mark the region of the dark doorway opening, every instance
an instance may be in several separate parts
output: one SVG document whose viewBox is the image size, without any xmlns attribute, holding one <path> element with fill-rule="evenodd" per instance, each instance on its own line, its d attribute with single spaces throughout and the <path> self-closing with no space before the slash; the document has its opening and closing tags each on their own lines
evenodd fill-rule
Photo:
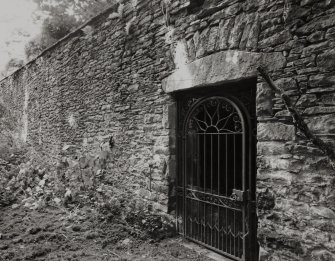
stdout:
<svg viewBox="0 0 335 261">
<path fill-rule="evenodd" d="M 179 92 L 176 96 L 178 107 L 178 129 L 177 134 L 178 146 L 178 169 L 176 189 L 176 218 L 178 231 L 187 238 L 214 250 L 233 260 L 257 260 L 256 231 L 255 196 L 256 174 L 256 114 L 255 109 L 256 79 L 251 79 L 222 86 L 200 88 L 195 90 Z"/>
</svg>

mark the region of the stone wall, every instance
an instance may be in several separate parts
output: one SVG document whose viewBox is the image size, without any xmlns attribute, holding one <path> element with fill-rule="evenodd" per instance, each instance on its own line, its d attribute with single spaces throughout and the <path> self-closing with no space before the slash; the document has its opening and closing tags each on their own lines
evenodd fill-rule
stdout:
<svg viewBox="0 0 335 261">
<path fill-rule="evenodd" d="M 75 145 L 84 150 L 99 150 L 101 143 L 113 137 L 125 174 L 133 176 L 134 188 L 141 196 L 153 200 L 156 208 L 166 211 L 168 199 L 168 184 L 173 182 L 175 174 L 175 106 L 173 97 L 162 90 L 162 80 L 171 74 L 168 83 L 164 82 L 164 90 L 173 92 L 179 88 L 189 88 L 241 79 L 247 76 L 236 73 L 248 63 L 247 77 L 257 77 L 256 64 L 249 61 L 256 53 L 262 55 L 259 59 L 260 64 L 266 65 L 276 83 L 286 91 L 299 109 L 313 131 L 325 140 L 334 143 L 335 127 L 335 51 L 335 1 L 328 0 L 320 1 L 301 0 L 273 1 L 268 0 L 174 1 L 140 1 L 127 2 L 121 16 L 114 14 L 118 7 L 112 7 L 64 39 L 8 78 L 2 81 L 0 87 L 1 102 L 12 112 L 17 134 L 30 145 L 50 154 L 58 154 L 64 145 Z M 257 182 L 258 204 L 258 237 L 261 247 L 261 260 L 333 260 L 335 256 L 334 170 L 330 167 L 321 151 L 313 146 L 297 131 L 280 98 L 274 95 L 263 81 L 258 77 L 257 93 L 258 135 L 258 175 Z M 196 68 L 201 71 L 202 62 L 211 55 L 218 58 L 214 64 L 220 64 L 228 70 L 220 72 L 212 67 L 210 78 L 197 76 L 196 72 L 184 68 Z"/>
<path fill-rule="evenodd" d="M 155 208 L 166 211 L 168 186 L 167 170 L 169 158 L 169 125 L 164 116 L 172 99 L 161 91 L 160 81 L 168 72 L 165 57 L 166 50 L 164 34 L 164 21 L 160 15 L 160 1 L 144 1 L 133 7 L 130 3 L 126 4 L 121 18 L 114 18 L 117 11 L 117 6 L 111 8 L 53 46 L 23 68 L 1 82 L 0 95 L 2 102 L 14 115 L 18 136 L 30 146 L 53 156 L 60 154 L 65 146 L 75 145 L 78 151 L 97 151 L 112 137 L 114 141 L 114 155 L 121 155 L 115 164 L 122 167 L 117 169 L 134 178 L 134 188 L 141 196 L 151 198 L 155 203 Z M 129 31 L 126 30 L 127 24 L 133 18 L 133 23 Z M 149 182 L 152 188 L 150 193 L 148 186 Z"/>
</svg>

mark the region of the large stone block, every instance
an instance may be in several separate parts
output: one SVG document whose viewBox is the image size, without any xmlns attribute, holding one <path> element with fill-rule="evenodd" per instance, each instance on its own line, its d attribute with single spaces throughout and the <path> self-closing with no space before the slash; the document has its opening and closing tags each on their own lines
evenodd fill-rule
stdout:
<svg viewBox="0 0 335 261">
<path fill-rule="evenodd" d="M 317 66 L 322 68 L 323 69 L 330 71 L 334 69 L 335 65 L 335 50 L 328 50 L 323 53 L 317 56 L 316 63 L 317 61 Z"/>
<path fill-rule="evenodd" d="M 284 30 L 283 32 L 277 33 L 272 36 L 267 38 L 260 41 L 259 40 L 258 47 L 261 48 L 266 48 L 284 43 L 292 39 L 292 35 L 291 34 L 288 30 Z"/>
<path fill-rule="evenodd" d="M 216 43 L 217 43 L 218 35 L 219 28 L 216 26 L 210 29 L 208 42 L 207 45 L 207 51 L 208 53 L 212 53 L 215 49 Z"/>
<path fill-rule="evenodd" d="M 306 118 L 306 123 L 307 121 L 308 126 L 312 131 L 317 133 L 320 134 L 334 134 L 335 132 L 335 114 L 332 114 L 328 115 L 318 116 Z"/>
<path fill-rule="evenodd" d="M 320 42 L 322 43 L 318 43 L 310 45 L 304 48 L 303 49 L 303 56 L 313 56 L 314 54 L 318 54 L 325 50 L 327 50 L 329 47 L 330 42 Z"/>
<path fill-rule="evenodd" d="M 257 155 L 276 155 L 287 154 L 289 153 L 289 149 L 285 144 L 284 142 L 272 141 L 259 141 L 257 144 Z"/>
<path fill-rule="evenodd" d="M 192 61 L 194 60 L 196 56 L 194 43 L 193 38 L 190 38 L 187 42 L 187 48 L 188 58 L 191 62 Z"/>
<path fill-rule="evenodd" d="M 165 105 L 163 107 L 163 111 L 162 124 L 164 128 L 169 129 L 175 129 L 176 127 L 177 108 L 175 103 L 171 104 Z"/>
<path fill-rule="evenodd" d="M 335 254 L 327 250 L 323 249 L 317 249 L 312 251 L 311 256 L 312 256 L 314 260 L 331 261 L 335 260 Z"/>
<path fill-rule="evenodd" d="M 326 94 L 321 96 L 320 101 L 325 105 L 334 105 L 335 103 L 335 93 L 331 93 L 333 94 Z"/>
<path fill-rule="evenodd" d="M 326 86 L 330 85 L 335 84 L 335 75 L 329 74 L 320 74 L 316 75 L 310 76 L 309 83 L 310 87 L 313 88 L 321 86 Z"/>
<path fill-rule="evenodd" d="M 284 187 L 291 186 L 294 181 L 295 183 L 296 178 L 296 174 L 294 174 L 288 171 L 284 170 L 278 170 L 272 169 L 266 170 L 262 169 L 264 170 L 259 170 L 259 172 L 257 176 L 257 180 L 266 182 L 268 184 L 276 184 L 276 188 L 280 189 Z"/>
<path fill-rule="evenodd" d="M 286 91 L 287 90 L 297 90 L 297 84 L 294 78 L 290 77 L 291 78 L 281 78 L 275 81 L 276 86 L 277 86 L 282 89 Z"/>
<path fill-rule="evenodd" d="M 253 26 L 254 21 L 255 17 L 255 14 L 250 14 L 246 16 L 245 21 L 245 25 L 243 31 L 243 32 L 239 46 L 240 51 L 241 50 L 245 49 L 249 38 L 250 32 L 251 34 L 251 29 Z"/>
<path fill-rule="evenodd" d="M 274 208 L 275 206 L 275 194 L 271 191 L 267 189 L 268 190 L 262 191 L 260 191 L 257 196 L 257 205 L 258 209 L 265 210 L 270 210 Z"/>
<path fill-rule="evenodd" d="M 231 31 L 228 41 L 228 44 L 229 48 L 233 49 L 238 47 L 240 43 L 241 38 L 243 33 L 243 29 L 245 25 L 246 21 L 245 20 L 246 15 L 243 13 L 242 13 L 235 18 L 235 22 L 234 26 Z"/>
<path fill-rule="evenodd" d="M 291 165 L 292 162 L 291 155 L 282 155 L 285 157 L 285 156 L 289 156 L 290 158 L 283 158 L 280 156 L 276 155 L 274 156 L 259 156 L 257 159 L 257 164 L 259 169 L 263 169 L 282 170 L 289 170 L 292 164 Z"/>
<path fill-rule="evenodd" d="M 324 32 L 322 31 L 318 31 L 314 33 L 313 33 L 307 37 L 307 40 L 312 43 L 322 41 L 324 38 Z"/>
<path fill-rule="evenodd" d="M 258 40 L 260 32 L 261 23 L 260 22 L 259 15 L 257 14 L 254 22 L 250 29 L 250 31 L 247 43 L 246 42 L 246 47 L 249 49 L 256 49 L 258 45 Z"/>
<path fill-rule="evenodd" d="M 269 123 L 259 123 L 257 126 L 257 136 L 258 140 L 263 141 L 287 141 L 294 140 L 295 138 L 295 128 L 293 125 L 289 125 L 282 123 L 276 122 L 273 122 Z"/>
<path fill-rule="evenodd" d="M 335 106 L 324 107 L 322 106 L 316 106 L 314 107 L 306 108 L 303 112 L 303 114 L 307 115 L 311 115 L 324 114 L 335 113 Z"/>
<path fill-rule="evenodd" d="M 324 218 L 331 219 L 335 219 L 335 212 L 332 210 L 326 207 L 320 206 L 316 206 L 314 207 L 315 206 L 311 207 L 311 212 L 314 214 Z"/>
<path fill-rule="evenodd" d="M 274 94 L 271 88 L 265 83 L 260 83 L 258 84 L 257 85 L 257 96 L 256 100 L 257 100 L 256 106 L 257 116 L 272 116 L 273 114 L 273 98 Z"/>
<path fill-rule="evenodd" d="M 335 27 L 331 27 L 333 28 L 329 28 L 326 33 L 325 38 L 328 39 L 335 39 Z"/>
<path fill-rule="evenodd" d="M 224 50 L 228 48 L 228 40 L 230 33 L 231 30 L 234 24 L 234 19 L 229 19 L 225 20 L 221 20 L 219 26 L 219 31 L 218 40 L 216 46 L 216 50 Z"/>
<path fill-rule="evenodd" d="M 300 97 L 297 102 L 296 105 L 298 107 L 307 107 L 312 106 L 316 104 L 316 99 L 317 101 L 316 95 L 312 94 L 305 94 L 301 96 Z"/>
<path fill-rule="evenodd" d="M 262 65 L 269 70 L 276 70 L 283 67 L 285 65 L 286 61 L 285 57 L 280 53 L 259 53 L 230 50 L 228 51 L 224 51 L 207 56 L 185 65 L 163 80 L 162 85 L 163 90 L 168 93 L 189 88 L 220 83 L 227 81 L 257 77 L 258 74 L 257 67 Z"/>
<path fill-rule="evenodd" d="M 199 38 L 197 46 L 195 43 L 196 51 L 196 57 L 198 58 L 204 56 L 207 50 L 206 49 L 208 41 L 209 33 L 209 28 L 205 28 L 199 35 Z"/>
<path fill-rule="evenodd" d="M 306 24 L 305 24 L 296 30 L 296 33 L 301 34 L 308 34 L 312 33 L 321 29 L 327 28 L 335 25 L 335 16 L 332 14 L 328 15 L 322 16 L 312 20 Z"/>
</svg>

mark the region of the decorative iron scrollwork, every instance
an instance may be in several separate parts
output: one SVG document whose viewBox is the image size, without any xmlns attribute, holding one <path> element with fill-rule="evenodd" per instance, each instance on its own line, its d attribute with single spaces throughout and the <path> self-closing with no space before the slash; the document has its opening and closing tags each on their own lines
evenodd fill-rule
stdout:
<svg viewBox="0 0 335 261">
<path fill-rule="evenodd" d="M 198 200 L 202 201 L 206 203 L 213 204 L 224 207 L 235 208 L 236 208 L 240 209 L 242 205 L 240 201 L 225 197 L 198 191 L 197 191 L 186 189 L 186 197 L 190 199 Z"/>
<path fill-rule="evenodd" d="M 234 133 L 234 134 L 243 132 L 242 124 L 242 120 L 240 114 L 229 100 L 225 98 L 221 97 L 209 97 L 211 98 L 204 99 L 201 104 L 198 104 L 196 109 L 192 113 L 189 118 L 189 122 L 187 127 L 188 131 L 194 130 L 200 133 Z"/>
</svg>

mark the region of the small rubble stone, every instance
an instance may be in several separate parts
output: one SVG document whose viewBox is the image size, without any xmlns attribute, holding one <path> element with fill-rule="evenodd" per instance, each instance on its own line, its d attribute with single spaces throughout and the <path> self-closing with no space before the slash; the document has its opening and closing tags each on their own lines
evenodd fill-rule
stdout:
<svg viewBox="0 0 335 261">
<path fill-rule="evenodd" d="M 27 233 L 34 235 L 35 234 L 39 233 L 42 229 L 39 227 L 31 227 L 27 229 Z"/>
<path fill-rule="evenodd" d="M 335 212 L 328 208 L 320 206 L 316 207 L 312 207 L 311 209 L 313 213 L 325 218 L 330 219 L 335 219 Z"/>
<path fill-rule="evenodd" d="M 81 226 L 77 225 L 73 225 L 75 226 L 72 226 L 72 230 L 76 232 L 78 232 L 82 230 Z"/>
<path fill-rule="evenodd" d="M 95 231 L 87 231 L 85 234 L 85 238 L 88 239 L 94 239 L 99 237 L 99 233 Z"/>
<path fill-rule="evenodd" d="M 0 250 L 4 250 L 8 249 L 8 245 L 4 244 L 0 244 Z"/>
</svg>

